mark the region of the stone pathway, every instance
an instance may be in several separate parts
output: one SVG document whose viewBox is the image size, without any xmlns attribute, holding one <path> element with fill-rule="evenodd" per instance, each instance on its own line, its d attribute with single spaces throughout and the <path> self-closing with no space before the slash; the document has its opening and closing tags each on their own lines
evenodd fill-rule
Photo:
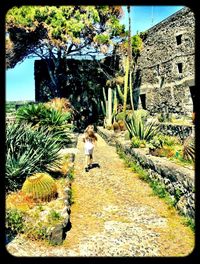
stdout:
<svg viewBox="0 0 200 264">
<path fill-rule="evenodd" d="M 186 256 L 192 252 L 194 245 L 194 235 L 190 229 L 183 224 L 183 220 L 174 209 L 169 207 L 163 200 L 153 195 L 152 191 L 148 184 L 139 179 L 137 174 L 133 173 L 130 169 L 125 167 L 124 162 L 117 155 L 114 147 L 108 146 L 102 138 L 98 135 L 98 141 L 94 153 L 94 162 L 99 163 L 100 168 L 96 167 L 87 172 L 84 171 L 84 160 L 82 136 L 80 134 L 78 142 L 75 163 L 75 178 L 72 184 L 73 196 L 74 203 L 71 208 L 71 218 L 72 228 L 67 232 L 67 236 L 64 242 L 61 246 L 51 246 L 41 242 L 29 241 L 22 236 L 17 237 L 7 245 L 7 251 L 15 256 L 105 256 Z"/>
</svg>

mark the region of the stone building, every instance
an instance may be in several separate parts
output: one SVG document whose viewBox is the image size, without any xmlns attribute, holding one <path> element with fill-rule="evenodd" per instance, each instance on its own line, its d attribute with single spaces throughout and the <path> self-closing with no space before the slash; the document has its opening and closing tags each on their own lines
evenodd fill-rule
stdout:
<svg viewBox="0 0 200 264">
<path fill-rule="evenodd" d="M 144 108 L 150 111 L 151 114 L 166 112 L 171 113 L 175 113 L 183 115 L 190 115 L 194 111 L 195 81 L 195 19 L 194 14 L 190 8 L 185 7 L 154 26 L 145 32 L 145 38 L 143 42 L 143 48 L 141 55 L 138 59 L 138 69 L 140 73 L 141 81 L 137 88 L 140 89 L 140 93 L 139 108 Z"/>
</svg>

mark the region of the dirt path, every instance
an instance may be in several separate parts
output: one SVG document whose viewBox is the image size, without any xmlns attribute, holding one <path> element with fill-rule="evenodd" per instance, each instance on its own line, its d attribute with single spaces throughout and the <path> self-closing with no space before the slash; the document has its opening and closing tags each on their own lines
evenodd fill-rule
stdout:
<svg viewBox="0 0 200 264">
<path fill-rule="evenodd" d="M 161 199 L 154 195 L 149 185 L 138 178 L 138 175 L 133 173 L 130 169 L 125 167 L 124 162 L 117 155 L 114 147 L 108 146 L 103 139 L 99 136 L 97 146 L 94 152 L 94 162 L 100 163 L 100 168 L 94 168 L 87 172 L 84 171 L 84 162 L 83 145 L 80 134 L 77 147 L 79 151 L 76 156 L 75 165 L 75 178 L 72 185 L 74 203 L 71 208 L 71 220 L 72 226 L 71 230 L 67 232 L 67 237 L 62 246 L 44 246 L 39 243 L 28 242 L 21 237 L 18 238 L 18 244 L 13 241 L 8 246 L 8 250 L 11 254 L 19 256 L 186 256 L 193 250 L 194 244 L 194 235 L 190 229 L 183 224 L 182 218 Z"/>
</svg>

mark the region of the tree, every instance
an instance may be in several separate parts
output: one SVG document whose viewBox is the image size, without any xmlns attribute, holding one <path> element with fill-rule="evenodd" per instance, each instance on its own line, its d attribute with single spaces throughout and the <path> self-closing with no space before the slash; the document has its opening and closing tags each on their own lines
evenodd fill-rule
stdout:
<svg viewBox="0 0 200 264">
<path fill-rule="evenodd" d="M 104 54 L 108 54 L 112 52 L 113 40 L 120 36 L 124 31 L 124 25 L 120 25 L 119 19 L 122 15 L 122 8 L 119 6 L 23 6 L 19 7 L 14 7 L 7 12 L 6 19 L 6 25 L 7 39 L 6 44 L 7 48 L 6 51 L 7 67 L 14 67 L 19 62 L 30 56 L 37 56 L 45 60 L 51 81 L 50 91 L 52 97 L 59 97 L 63 88 L 61 81 L 63 77 L 61 69 L 62 68 L 61 61 L 65 60 L 71 56 L 90 56 L 95 57 L 100 52 Z"/>
</svg>

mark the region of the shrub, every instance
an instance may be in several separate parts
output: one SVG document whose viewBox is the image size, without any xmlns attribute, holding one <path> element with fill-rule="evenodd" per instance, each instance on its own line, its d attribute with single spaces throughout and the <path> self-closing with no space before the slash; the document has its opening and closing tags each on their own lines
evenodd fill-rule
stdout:
<svg viewBox="0 0 200 264">
<path fill-rule="evenodd" d="M 163 140 L 157 136 L 154 136 L 156 137 L 152 137 L 154 138 L 150 140 L 148 146 L 149 144 L 149 148 L 152 150 L 154 150 L 158 148 L 162 148 L 163 146 Z"/>
<path fill-rule="evenodd" d="M 172 136 L 164 135 L 160 133 L 157 137 L 161 140 L 164 145 L 170 146 L 177 145 L 181 144 L 180 140 L 175 136 Z"/>
<path fill-rule="evenodd" d="M 36 201 L 49 201 L 57 196 L 57 187 L 55 181 L 49 174 L 45 173 L 37 173 L 33 175 L 28 177 L 25 181 L 22 187 L 22 192 L 34 199 Z"/>
<path fill-rule="evenodd" d="M 14 235 L 15 235 L 24 231 L 24 216 L 22 212 L 16 209 L 7 209 L 6 212 L 6 227 L 8 234 L 10 233 Z"/>
<path fill-rule="evenodd" d="M 31 129 L 31 127 L 26 125 L 14 124 L 15 125 L 8 126 L 6 130 L 6 168 L 5 179 L 6 191 L 10 190 L 12 191 L 21 188 L 26 176 L 30 175 L 34 173 L 48 170 L 50 164 L 58 165 L 60 159 L 58 151 L 63 147 L 60 141 L 54 137 L 53 131 L 52 133 L 44 129 L 39 130 L 35 130 Z"/>
<path fill-rule="evenodd" d="M 139 148 L 140 147 L 140 143 L 141 143 L 139 138 L 135 137 L 134 136 L 131 140 L 131 146 L 135 148 Z"/>
</svg>

